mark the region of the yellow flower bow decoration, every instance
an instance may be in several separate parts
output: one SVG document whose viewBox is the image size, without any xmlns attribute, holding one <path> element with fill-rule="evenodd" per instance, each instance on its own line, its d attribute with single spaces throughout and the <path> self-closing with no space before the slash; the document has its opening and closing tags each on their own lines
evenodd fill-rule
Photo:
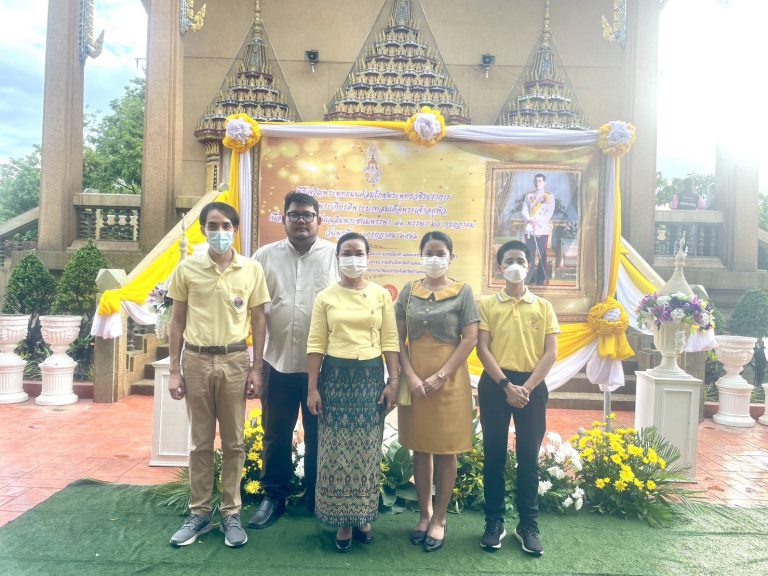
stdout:
<svg viewBox="0 0 768 576">
<path fill-rule="evenodd" d="M 619 360 L 623 360 L 635 355 L 626 337 L 626 330 L 629 324 L 629 318 L 623 306 L 613 298 L 607 297 L 601 302 L 593 306 L 590 310 L 587 317 L 587 325 L 598 334 L 598 352 L 600 356 Z"/>
<path fill-rule="evenodd" d="M 405 132 L 410 140 L 420 145 L 427 146 L 431 146 L 442 140 L 445 134 L 445 121 L 440 111 L 426 106 L 417 113 L 413 115 L 406 121 Z"/>
<path fill-rule="evenodd" d="M 636 139 L 636 128 L 630 123 L 622 121 L 611 121 L 599 127 L 598 140 L 597 145 L 604 153 L 617 158 L 623 156 L 628 153 L 632 145 Z"/>
<path fill-rule="evenodd" d="M 228 117 L 225 122 L 225 126 L 226 134 L 223 140 L 224 146 L 236 152 L 245 152 L 249 150 L 258 143 L 261 137 L 261 131 L 256 121 L 255 121 L 246 114 L 236 114 Z"/>
</svg>

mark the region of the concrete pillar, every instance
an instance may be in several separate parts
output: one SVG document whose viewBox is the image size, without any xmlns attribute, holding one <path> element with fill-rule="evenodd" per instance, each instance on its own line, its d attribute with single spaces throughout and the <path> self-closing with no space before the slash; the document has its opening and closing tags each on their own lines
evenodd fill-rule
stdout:
<svg viewBox="0 0 768 576">
<path fill-rule="evenodd" d="M 758 193 L 759 177 L 757 161 L 743 146 L 729 144 L 724 137 L 718 142 L 716 165 L 716 185 L 715 192 L 718 209 L 724 212 L 723 236 L 720 243 L 721 257 L 728 270 L 736 272 L 753 272 L 757 270 L 758 245 L 756 231 L 759 227 Z"/>
<path fill-rule="evenodd" d="M 116 402 L 126 394 L 125 388 L 127 344 L 126 340 L 127 322 L 125 315 L 121 312 L 122 336 L 114 339 L 95 338 L 94 361 L 94 377 L 93 398 L 94 402 L 110 403 Z M 120 288 L 127 282 L 127 275 L 123 269 L 101 269 L 97 275 L 96 283 L 100 293 L 99 297 L 107 290 Z"/>
<path fill-rule="evenodd" d="M 80 0 L 49 0 L 46 47 L 42 147 L 42 161 L 40 203 L 40 212 L 46 216 L 39 220 L 39 233 L 38 248 L 42 251 L 62 252 L 76 239 L 76 217 L 72 199 L 74 194 L 82 191 L 83 167 L 83 147 L 84 67 L 80 60 L 79 44 L 80 24 Z"/>
<path fill-rule="evenodd" d="M 140 249 L 147 254 L 160 240 L 176 221 L 174 200 L 181 177 L 182 142 L 185 131 L 194 129 L 182 127 L 183 107 L 182 103 L 183 89 L 182 77 L 183 47 L 179 29 L 178 2 L 149 2 L 148 10 L 147 91 L 146 96 L 141 218 Z"/>
<path fill-rule="evenodd" d="M 628 13 L 628 29 L 624 60 L 625 78 L 625 93 L 624 117 L 619 119 L 633 123 L 637 130 L 637 139 L 630 152 L 622 161 L 622 233 L 647 262 L 653 261 L 655 227 L 648 222 L 654 222 L 657 142 L 657 112 L 658 40 L 660 7 L 658 2 L 629 2 L 627 7 Z"/>
</svg>

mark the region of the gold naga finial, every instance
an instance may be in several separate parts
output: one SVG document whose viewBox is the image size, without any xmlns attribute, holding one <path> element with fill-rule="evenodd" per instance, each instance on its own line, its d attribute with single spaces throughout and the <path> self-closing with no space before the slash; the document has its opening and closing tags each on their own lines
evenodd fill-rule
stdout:
<svg viewBox="0 0 768 576">
<path fill-rule="evenodd" d="M 93 0 L 85 0 L 81 5 L 81 17 L 80 26 L 81 30 L 80 39 L 80 59 L 83 64 L 88 57 L 97 58 L 102 52 L 105 31 L 102 31 L 94 42 L 93 35 Z"/>
<path fill-rule="evenodd" d="M 613 43 L 618 43 L 622 48 L 625 47 L 626 41 L 627 15 L 627 0 L 614 0 L 613 15 L 611 24 L 605 16 L 601 16 L 603 37 L 607 41 Z"/>
<path fill-rule="evenodd" d="M 207 4 L 203 4 L 199 10 L 195 11 L 195 0 L 180 0 L 181 4 L 180 8 L 181 14 L 180 23 L 181 33 L 183 34 L 189 31 L 197 32 L 203 29 L 206 12 Z"/>
</svg>

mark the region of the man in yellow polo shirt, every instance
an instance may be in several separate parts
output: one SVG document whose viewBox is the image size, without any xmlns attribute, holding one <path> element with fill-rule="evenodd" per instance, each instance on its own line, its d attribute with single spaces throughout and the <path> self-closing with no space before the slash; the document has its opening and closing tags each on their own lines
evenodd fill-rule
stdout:
<svg viewBox="0 0 768 576">
<path fill-rule="evenodd" d="M 191 430 L 191 446 L 189 467 L 191 488 L 190 513 L 183 525 L 170 539 L 173 546 L 185 546 L 194 542 L 199 535 L 212 530 L 211 503 L 214 476 L 214 442 L 218 420 L 222 449 L 220 525 L 227 547 L 243 546 L 248 541 L 240 520 L 241 497 L 240 488 L 244 459 L 245 398 L 256 398 L 260 392 L 262 359 L 265 335 L 264 304 L 270 300 L 262 268 L 259 264 L 236 253 L 231 246 L 239 224 L 238 213 L 228 204 L 214 202 L 205 206 L 200 215 L 200 225 L 210 248 L 205 254 L 184 260 L 174 272 L 167 295 L 174 300 L 169 328 L 170 367 L 169 391 L 174 400 L 185 398 Z M 250 318 L 253 341 L 253 363 L 251 367 L 246 342 Z"/>
<path fill-rule="evenodd" d="M 488 551 L 498 550 L 506 533 L 504 526 L 505 500 L 505 473 L 510 418 L 514 419 L 516 436 L 517 476 L 515 505 L 520 517 L 514 534 L 525 552 L 535 556 L 543 555 L 537 522 L 538 508 L 538 453 L 546 431 L 546 410 L 548 395 L 545 378 L 556 359 L 559 325 L 550 302 L 531 293 L 524 284 L 532 259 L 527 245 L 519 241 L 510 241 L 501 246 L 496 255 L 497 262 L 504 275 L 506 287 L 496 294 L 481 301 L 478 308 L 480 320 L 477 351 L 484 368 L 478 387 L 480 417 L 483 433 L 484 455 L 484 486 L 486 526 L 480 544 Z"/>
</svg>

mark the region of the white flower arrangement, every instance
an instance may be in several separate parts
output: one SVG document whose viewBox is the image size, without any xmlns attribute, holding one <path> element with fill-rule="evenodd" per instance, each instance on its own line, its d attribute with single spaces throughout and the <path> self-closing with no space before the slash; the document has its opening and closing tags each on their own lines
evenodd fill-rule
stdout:
<svg viewBox="0 0 768 576">
<path fill-rule="evenodd" d="M 545 443 L 540 448 L 539 457 L 540 480 L 538 486 L 538 491 L 543 509 L 553 509 L 563 513 L 580 510 L 584 503 L 584 491 L 579 487 L 576 473 L 582 469 L 582 463 L 577 450 L 568 442 L 563 440 L 561 436 L 554 431 L 547 434 Z"/>
</svg>

